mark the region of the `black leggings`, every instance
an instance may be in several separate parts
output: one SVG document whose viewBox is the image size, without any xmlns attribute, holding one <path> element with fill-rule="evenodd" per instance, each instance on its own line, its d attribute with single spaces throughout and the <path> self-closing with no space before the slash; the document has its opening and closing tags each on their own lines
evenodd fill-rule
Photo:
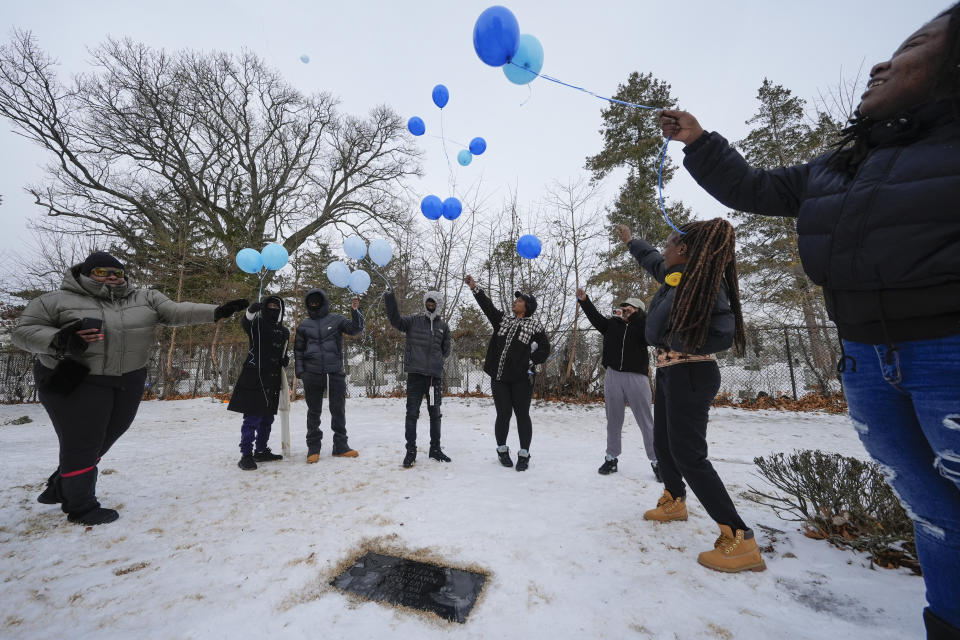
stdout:
<svg viewBox="0 0 960 640">
<path fill-rule="evenodd" d="M 720 386 L 720 374 L 716 362 L 704 361 L 657 368 L 654 415 L 654 429 L 655 449 L 665 487 L 674 497 L 685 496 L 685 479 L 714 522 L 730 526 L 734 530 L 747 528 L 738 514 L 723 483 L 709 461 L 706 434 L 709 408 Z"/>
<path fill-rule="evenodd" d="M 518 435 L 521 449 L 529 450 L 532 437 L 532 424 L 529 414 L 532 392 L 532 387 L 528 375 L 519 381 L 513 382 L 506 382 L 491 380 L 492 392 L 496 409 L 495 435 L 498 446 L 506 445 L 512 411 L 516 416 Z"/>
</svg>

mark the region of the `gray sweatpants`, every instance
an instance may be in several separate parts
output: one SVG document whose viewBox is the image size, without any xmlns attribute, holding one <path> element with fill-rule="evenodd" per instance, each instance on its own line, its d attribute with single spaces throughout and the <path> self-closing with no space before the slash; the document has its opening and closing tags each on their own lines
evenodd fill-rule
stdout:
<svg viewBox="0 0 960 640">
<path fill-rule="evenodd" d="M 625 413 L 625 404 L 629 403 L 631 410 L 640 429 L 643 439 L 644 448 L 650 462 L 656 461 L 653 432 L 654 428 L 653 416 L 651 410 L 651 392 L 649 378 L 642 373 L 622 372 L 607 367 L 604 380 L 604 389 L 607 424 L 607 455 L 616 458 L 621 454 L 621 436 Z"/>
</svg>

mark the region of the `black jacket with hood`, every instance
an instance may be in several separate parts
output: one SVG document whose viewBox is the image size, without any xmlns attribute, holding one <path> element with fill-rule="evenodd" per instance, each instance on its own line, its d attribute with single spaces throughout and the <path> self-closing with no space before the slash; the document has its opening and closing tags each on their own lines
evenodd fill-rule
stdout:
<svg viewBox="0 0 960 640">
<path fill-rule="evenodd" d="M 309 318 L 301 321 L 297 328 L 294 342 L 295 370 L 298 377 L 311 374 L 318 375 L 343 372 L 343 357 L 342 334 L 357 335 L 363 331 L 364 323 L 361 315 L 358 310 L 352 310 L 352 320 L 341 315 L 329 313 L 329 301 L 323 289 L 316 288 L 309 290 L 304 299 L 305 303 L 314 295 L 320 296 L 322 300 L 321 306 L 315 309 L 306 304 Z"/>
<path fill-rule="evenodd" d="M 678 337 L 672 336 L 669 321 L 670 313 L 675 296 L 676 287 L 666 284 L 665 279 L 668 274 L 678 272 L 683 273 L 685 264 L 676 265 L 667 270 L 665 266 L 663 255 L 647 242 L 638 238 L 633 238 L 628 245 L 630 251 L 641 266 L 662 285 L 650 303 L 646 321 L 645 332 L 646 340 L 650 345 L 683 353 L 692 353 L 684 348 Z M 733 344 L 735 329 L 735 318 L 731 309 L 725 285 L 722 285 L 712 312 L 708 336 L 703 346 L 691 354 L 702 355 L 710 354 L 729 349 Z"/>
<path fill-rule="evenodd" d="M 646 314 L 643 310 L 638 310 L 631 314 L 627 321 L 617 317 L 606 317 L 599 312 L 588 297 L 579 303 L 589 321 L 603 336 L 603 350 L 602 365 L 618 371 L 649 375 L 649 355 L 648 346 L 645 336 Z"/>
<path fill-rule="evenodd" d="M 437 378 L 442 377 L 444 361 L 450 353 L 451 347 L 450 331 L 446 322 L 440 316 L 442 298 L 438 291 L 427 291 L 423 297 L 423 312 L 405 316 L 400 315 L 398 305 L 393 291 L 387 291 L 384 295 L 387 316 L 391 325 L 406 334 L 404 358 L 404 369 L 406 373 L 414 373 Z M 437 307 L 433 313 L 426 310 L 427 299 L 435 300 Z"/>
<path fill-rule="evenodd" d="M 281 371 L 289 343 L 290 331 L 282 325 L 285 307 L 283 300 L 278 297 L 271 296 L 264 299 L 260 310 L 253 314 L 248 310 L 241 319 L 241 325 L 248 337 L 250 346 L 228 406 L 229 410 L 245 414 L 262 415 L 273 415 L 277 413 L 281 388 Z M 280 309 L 273 313 L 265 306 L 270 302 L 279 303 Z"/>
<path fill-rule="evenodd" d="M 489 319 L 494 329 L 486 354 L 484 370 L 494 380 L 505 382 L 518 382 L 526 377 L 530 369 L 530 363 L 539 364 L 545 362 L 551 351 L 549 340 L 541 323 L 529 317 L 519 318 L 513 315 L 507 316 L 495 306 L 479 287 L 473 294 L 481 309 Z M 535 342 L 537 346 L 536 350 L 531 352 L 531 346 Z"/>
</svg>

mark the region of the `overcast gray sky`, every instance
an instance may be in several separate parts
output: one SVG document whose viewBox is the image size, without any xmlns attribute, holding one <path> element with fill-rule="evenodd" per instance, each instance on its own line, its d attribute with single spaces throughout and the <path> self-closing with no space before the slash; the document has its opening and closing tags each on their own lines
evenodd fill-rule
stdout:
<svg viewBox="0 0 960 640">
<path fill-rule="evenodd" d="M 467 184 L 482 175 L 485 190 L 497 202 L 516 186 L 521 203 L 535 203 L 553 179 L 564 181 L 583 175 L 584 158 L 600 150 L 601 100 L 537 79 L 527 88 L 508 83 L 501 70 L 484 65 L 473 52 L 472 29 L 477 16 L 493 2 L 489 0 L 425 1 L 234 1 L 168 0 L 146 3 L 101 0 L 61 1 L 3 2 L 3 24 L 33 31 L 40 45 L 61 61 L 64 75 L 88 70 L 88 50 L 108 36 L 127 36 L 157 48 L 239 51 L 245 47 L 257 52 L 303 92 L 327 90 L 340 98 L 343 111 L 361 114 L 377 103 L 387 103 L 404 116 L 420 115 L 426 122 L 429 134 L 438 131 L 439 115 L 430 98 L 433 85 L 444 83 L 452 95 L 443 115 L 447 138 L 466 142 L 476 135 L 487 139 L 488 151 L 458 173 L 458 184 Z M 905 37 L 951 3 L 942 0 L 812 0 L 801 3 L 753 0 L 668 2 L 630 1 L 515 0 L 503 3 L 518 17 L 521 32 L 536 35 L 545 49 L 544 73 L 609 96 L 631 71 L 649 72 L 672 85 L 673 95 L 709 129 L 717 130 L 733 140 L 746 136 L 745 121 L 756 111 L 756 91 L 766 77 L 808 100 L 837 87 L 842 78 L 853 78 L 862 65 L 864 77 L 872 64 L 886 59 Z M 24 184 L 40 181 L 45 156 L 39 149 L 10 132 L 9 122 L 0 119 L 1 252 L 20 249 L 27 238 L 26 220 L 42 214 L 23 191 Z M 425 136 L 419 139 L 425 152 L 425 176 L 415 191 L 447 197 L 447 167 L 439 141 Z M 681 171 L 665 191 L 665 197 L 683 199 L 702 218 L 725 212 Z M 616 195 L 618 175 L 603 183 L 605 203 Z M 683 160 L 679 145 L 670 145 L 672 159 Z M 310 56 L 310 64 L 300 62 L 301 54 Z"/>
</svg>

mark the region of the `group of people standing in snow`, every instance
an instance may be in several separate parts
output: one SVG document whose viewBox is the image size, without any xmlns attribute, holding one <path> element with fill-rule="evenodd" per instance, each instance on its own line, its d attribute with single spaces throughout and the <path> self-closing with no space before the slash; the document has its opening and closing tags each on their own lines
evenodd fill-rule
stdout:
<svg viewBox="0 0 960 640">
<path fill-rule="evenodd" d="M 960 638 L 960 213 L 960 4 L 955 4 L 907 38 L 889 60 L 874 66 L 860 104 L 835 149 L 809 163 L 772 170 L 754 168 L 717 132 L 706 132 L 689 112 L 666 109 L 659 114 L 663 134 L 684 144 L 685 166 L 700 185 L 725 205 L 743 212 L 796 218 L 800 257 L 808 277 L 823 289 L 829 315 L 837 325 L 844 351 L 839 366 L 852 419 L 866 449 L 882 466 L 915 525 L 917 551 L 928 593 L 924 618 L 929 638 Z M 604 336 L 608 432 L 606 457 L 600 474 L 616 472 L 625 403 L 629 404 L 643 432 L 647 454 L 664 485 L 663 495 L 644 518 L 663 523 L 687 520 L 686 486 L 690 487 L 721 532 L 713 547 L 699 555 L 700 564 L 722 571 L 762 570 L 765 566 L 752 530 L 741 518 L 707 455 L 707 413 L 720 385 L 716 352 L 745 346 L 732 226 L 720 218 L 686 224 L 671 233 L 662 252 L 621 226 L 617 232 L 633 256 L 661 285 L 644 312 L 642 300 L 625 299 L 623 317 L 604 317 L 581 289 L 576 294 L 589 320 Z M 271 297 L 253 306 L 239 299 L 218 306 L 172 302 L 158 292 L 129 287 L 122 264 L 107 254 L 95 253 L 66 273 L 61 289 L 31 301 L 14 333 L 15 344 L 39 355 L 35 370 L 40 397 L 60 440 L 60 464 L 38 500 L 61 505 L 71 521 L 93 525 L 117 519 L 116 511 L 100 507 L 95 494 L 97 462 L 131 424 L 143 391 L 147 355 L 157 324 L 179 325 L 212 322 L 242 311 L 252 346 L 229 408 L 244 412 L 241 468 L 276 457 L 266 445 L 277 405 L 279 370 L 288 362 L 289 331 L 282 326 L 283 300 Z M 506 443 L 511 415 L 515 416 L 520 443 L 515 469 L 529 468 L 532 427 L 529 413 L 534 364 L 545 362 L 551 348 L 543 327 L 535 318 L 537 299 L 517 291 L 511 314 L 499 310 L 469 275 L 465 280 L 494 329 L 483 368 L 490 376 L 496 410 L 497 457 L 504 466 L 514 466 Z M 306 296 L 309 317 L 296 328 L 294 364 L 307 392 L 308 462 L 316 461 L 320 450 L 319 416 L 324 388 L 329 390 L 335 455 L 355 456 L 345 435 L 342 335 L 361 332 L 364 324 L 354 301 L 350 319 L 331 313 L 325 293 L 315 289 Z M 450 330 L 439 315 L 440 293 L 427 293 L 421 313 L 401 317 L 391 291 L 385 299 L 391 324 L 407 335 L 405 362 L 408 375 L 404 467 L 416 463 L 416 421 L 425 395 L 430 419 L 430 457 L 449 462 L 440 447 L 442 361 L 450 354 Z M 647 344 L 655 349 L 656 380 L 653 417 L 650 421 Z"/>
</svg>

